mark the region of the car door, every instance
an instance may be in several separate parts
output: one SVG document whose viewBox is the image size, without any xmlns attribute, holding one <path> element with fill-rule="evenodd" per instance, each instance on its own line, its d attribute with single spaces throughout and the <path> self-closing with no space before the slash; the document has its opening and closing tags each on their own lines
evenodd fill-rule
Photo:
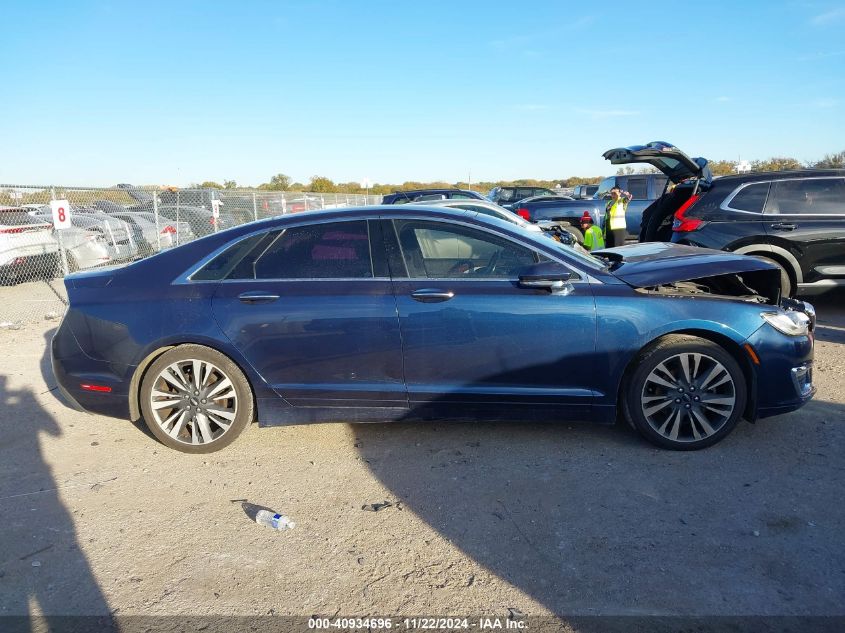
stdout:
<svg viewBox="0 0 845 633">
<path fill-rule="evenodd" d="M 821 177 L 777 180 L 773 184 L 764 212 L 765 220 L 764 225 L 771 244 L 783 248 L 795 257 L 801 269 L 804 284 L 830 280 L 845 284 L 845 177 Z"/>
<path fill-rule="evenodd" d="M 589 283 L 580 278 L 574 281 L 569 295 L 521 287 L 517 281 L 520 271 L 547 258 L 526 245 L 487 229 L 450 220 L 396 219 L 385 233 L 389 250 L 400 254 L 391 261 L 402 338 L 405 378 L 412 407 L 427 403 L 447 403 L 453 413 L 463 406 L 475 410 L 478 405 L 513 406 L 527 409 L 544 405 L 554 407 L 559 418 L 587 416 L 593 395 L 596 314 Z"/>
<path fill-rule="evenodd" d="M 396 308 L 380 237 L 371 240 L 371 230 L 378 230 L 378 225 L 363 219 L 306 224 L 254 236 L 255 243 L 220 284 L 213 299 L 213 316 L 227 337 L 271 387 L 293 406 L 407 407 L 407 399 L 402 375 L 400 338 Z"/>
</svg>

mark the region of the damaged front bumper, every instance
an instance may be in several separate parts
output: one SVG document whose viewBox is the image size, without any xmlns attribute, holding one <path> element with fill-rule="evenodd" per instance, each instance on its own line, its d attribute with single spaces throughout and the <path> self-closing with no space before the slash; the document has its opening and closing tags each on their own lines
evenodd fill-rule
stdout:
<svg viewBox="0 0 845 633">
<path fill-rule="evenodd" d="M 763 325 L 748 339 L 747 344 L 753 348 L 759 359 L 757 367 L 757 418 L 763 418 L 781 414 L 796 410 L 811 400 L 816 392 L 813 376 L 814 341 L 816 321 L 815 309 L 809 303 L 792 299 L 781 299 L 780 306 L 783 310 L 801 312 L 809 318 L 808 331 L 805 335 L 793 336 L 785 335 L 769 325 Z"/>
</svg>

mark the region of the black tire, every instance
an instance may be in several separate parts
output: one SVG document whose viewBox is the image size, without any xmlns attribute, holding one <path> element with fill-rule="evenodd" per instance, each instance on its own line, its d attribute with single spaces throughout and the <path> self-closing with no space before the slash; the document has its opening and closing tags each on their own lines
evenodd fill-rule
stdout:
<svg viewBox="0 0 845 633">
<path fill-rule="evenodd" d="M 734 429 L 744 412 L 747 400 L 747 386 L 745 377 L 738 363 L 730 353 L 712 341 L 688 335 L 666 335 L 641 352 L 621 394 L 623 416 L 643 437 L 660 447 L 675 450 L 698 450 L 718 443 Z M 651 380 L 655 371 L 657 379 L 671 375 L 673 368 L 677 368 L 680 380 L 677 394 L 674 388 L 664 387 Z M 684 356 L 692 379 L 685 379 Z M 722 402 L 732 400 L 731 410 Z M 661 366 L 670 370 L 664 375 Z M 730 379 L 721 383 L 725 374 Z M 717 381 L 721 384 L 711 388 Z M 647 418 L 646 410 L 652 412 Z"/>
<path fill-rule="evenodd" d="M 185 344 L 174 348 L 164 353 L 149 366 L 141 383 L 139 396 L 142 415 L 147 426 L 156 438 L 166 446 L 185 453 L 199 454 L 215 452 L 231 444 L 254 418 L 254 397 L 249 383 L 241 369 L 229 358 L 217 351 L 201 345 Z M 177 388 L 162 377 L 162 373 L 175 364 L 185 364 L 188 390 L 196 388 L 192 371 L 194 360 L 212 369 L 204 374 L 205 379 L 213 381 L 202 387 L 212 397 L 215 390 L 223 384 L 224 390 L 217 393 L 228 397 L 201 399 L 205 391 L 194 392 L 197 396 L 189 400 Z M 160 395 L 153 395 L 154 388 L 158 394 L 167 389 L 174 402 L 181 397 L 179 405 L 174 407 L 158 407 L 160 424 L 153 409 L 153 397 L 160 398 L 159 403 L 164 401 Z M 166 422 L 175 414 L 179 417 L 170 425 L 171 433 L 165 430 Z M 222 411 L 233 418 L 229 424 L 218 412 Z M 232 398 L 226 395 L 231 391 L 225 386 L 224 379 L 228 379 L 231 384 Z M 204 418 L 204 424 L 199 424 L 200 416 Z M 200 375 L 200 384 L 206 383 Z M 180 412 L 186 414 L 184 421 Z"/>
<path fill-rule="evenodd" d="M 794 293 L 794 289 L 791 276 L 785 267 L 777 261 L 769 257 L 762 255 L 755 254 L 754 255 L 759 258 L 778 267 L 780 272 L 781 286 L 781 293 L 782 297 L 792 297 Z"/>
</svg>

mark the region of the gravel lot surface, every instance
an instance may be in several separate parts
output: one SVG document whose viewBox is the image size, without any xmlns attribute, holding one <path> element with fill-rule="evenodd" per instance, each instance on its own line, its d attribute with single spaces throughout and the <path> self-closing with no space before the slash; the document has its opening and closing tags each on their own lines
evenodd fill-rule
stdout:
<svg viewBox="0 0 845 633">
<path fill-rule="evenodd" d="M 528 615 L 663 614 L 692 615 L 845 615 L 845 503 L 845 293 L 812 299 L 819 311 L 815 402 L 795 413 L 740 426 L 727 440 L 708 450 L 684 454 L 656 449 L 625 428 L 581 425 L 449 422 L 250 428 L 228 450 L 207 456 L 189 456 L 166 449 L 132 423 L 74 412 L 59 399 L 44 348 L 58 320 L 0 331 L 0 525 L 0 615 L 19 614 L 342 614 L 346 615 L 485 614 L 506 618 L 512 608 Z M 276 532 L 253 523 L 237 499 L 286 513 L 298 524 L 292 531 Z M 375 513 L 361 506 L 387 501 L 394 504 Z"/>
</svg>

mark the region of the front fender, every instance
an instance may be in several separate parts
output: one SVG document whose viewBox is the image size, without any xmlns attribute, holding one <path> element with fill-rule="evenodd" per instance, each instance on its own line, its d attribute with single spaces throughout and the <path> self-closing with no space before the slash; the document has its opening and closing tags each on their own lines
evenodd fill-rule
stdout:
<svg viewBox="0 0 845 633">
<path fill-rule="evenodd" d="M 597 319 L 596 368 L 601 380 L 596 405 L 615 405 L 624 374 L 630 364 L 643 349 L 662 336 L 673 333 L 690 333 L 707 337 L 739 348 L 762 324 L 760 306 L 740 301 L 714 299 L 699 297 L 656 296 L 634 291 L 624 300 L 606 295 L 624 294 L 623 288 L 605 286 L 603 296 L 596 296 Z"/>
</svg>

